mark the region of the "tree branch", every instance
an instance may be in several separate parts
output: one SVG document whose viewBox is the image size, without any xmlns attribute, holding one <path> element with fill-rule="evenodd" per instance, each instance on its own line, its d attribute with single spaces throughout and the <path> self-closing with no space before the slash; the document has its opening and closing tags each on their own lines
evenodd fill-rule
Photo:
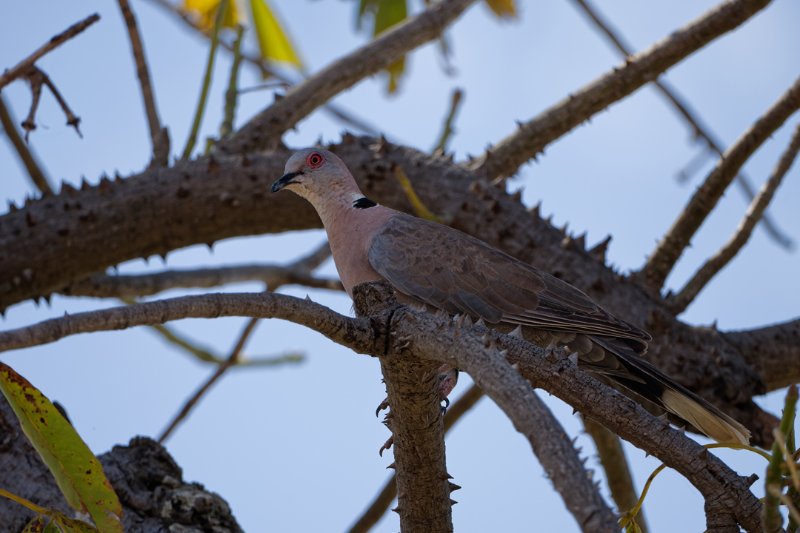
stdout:
<svg viewBox="0 0 800 533">
<path fill-rule="evenodd" d="M 365 533 L 372 529 L 389 508 L 397 495 L 396 475 L 393 474 L 378 492 L 373 501 L 349 529 L 349 533 Z M 470 410 L 477 404 L 478 400 L 484 397 L 483 393 L 477 385 L 474 384 L 454 402 L 448 408 L 444 416 L 444 430 L 445 434 Z"/>
<path fill-rule="evenodd" d="M 704 182 L 695 192 L 687 205 L 651 255 L 639 275 L 649 287 L 656 290 L 660 289 L 669 274 L 696 232 L 720 199 L 722 195 L 747 160 L 800 106 L 800 77 L 790 88 L 728 149 Z"/>
<path fill-rule="evenodd" d="M 42 57 L 68 40 L 76 36 L 101 18 L 96 13 L 74 24 L 59 34 L 55 35 L 46 43 L 16 65 L 0 74 L 0 90 L 12 81 L 26 74 L 35 63 Z"/>
<path fill-rule="evenodd" d="M 0 216 L 0 308 L 27 298 L 45 295 L 120 262 L 223 238 L 321 227 L 319 219 L 311 206 L 294 195 L 267 195 L 271 182 L 281 173 L 288 153 L 281 150 L 250 157 L 208 158 L 143 173 L 118 181 L 101 180 L 100 184 L 77 191 L 64 185 L 59 196 L 29 202 L 25 207 Z M 710 400 L 751 429 L 756 443 L 771 443 L 775 419 L 761 411 L 751 398 L 768 390 L 763 384 L 776 378 L 757 374 L 737 349 L 712 328 L 697 328 L 678 322 L 659 298 L 606 266 L 599 251 L 586 252 L 581 242 L 552 227 L 535 209 L 529 210 L 516 198 L 475 178 L 475 174 L 445 159 L 369 137 L 357 138 L 346 135 L 341 143 L 330 147 L 346 161 L 366 195 L 381 203 L 410 213 L 412 209 L 391 170 L 401 165 L 424 204 L 458 228 L 526 262 L 558 276 L 586 292 L 609 311 L 654 335 L 647 358 L 681 383 Z"/>
<path fill-rule="evenodd" d="M 36 129 L 36 113 L 38 109 L 42 88 L 46 86 L 50 91 L 65 115 L 67 125 L 74 128 L 78 136 L 82 138 L 82 134 L 79 127 L 81 118 L 75 115 L 58 89 L 46 73 L 36 66 L 31 66 L 25 74 L 25 78 L 29 83 L 32 95 L 31 107 L 26 118 L 21 124 L 22 128 L 26 131 L 25 136 L 26 143 L 30 132 Z"/>
<path fill-rule="evenodd" d="M 245 153 L 274 146 L 284 132 L 294 126 L 318 107 L 339 93 L 366 77 L 390 65 L 409 51 L 438 37 L 474 0 L 444 0 L 433 5 L 420 14 L 396 25 L 357 50 L 330 64 L 318 73 L 290 89 L 285 96 L 255 116 L 228 140 L 224 140 L 216 146 L 222 153 Z"/>
<path fill-rule="evenodd" d="M 174 269 L 151 273 L 135 275 L 94 275 L 73 284 L 60 291 L 63 295 L 108 298 L 117 298 L 149 296 L 168 290 L 179 288 L 212 288 L 234 283 L 253 281 L 263 282 L 271 290 L 282 285 L 296 285 L 333 290 L 343 290 L 340 280 L 319 277 L 294 267 L 268 264 L 252 264 L 221 267 L 190 269 Z"/>
<path fill-rule="evenodd" d="M 667 465 L 679 472 L 691 482 L 707 500 L 719 501 L 730 514 L 748 531 L 760 531 L 759 519 L 760 503 L 748 489 L 749 481 L 740 477 L 704 448 L 677 430 L 672 428 L 664 421 L 655 418 L 637 403 L 608 388 L 580 370 L 566 358 L 531 358 L 529 349 L 517 346 L 519 342 L 513 339 L 503 339 L 500 344 L 509 351 L 509 361 L 518 364 L 523 375 L 532 381 L 535 386 L 540 387 L 557 396 L 587 416 L 593 418 L 634 445 L 657 457 Z"/>
<path fill-rule="evenodd" d="M 481 326 L 461 327 L 449 320 L 404 308 L 394 312 L 392 321 L 396 339 L 427 330 L 434 334 L 417 334 L 410 348 L 415 355 L 423 354 L 435 360 L 462 368 L 475 377 L 474 373 L 481 360 L 494 359 L 504 351 L 508 362 L 519 366 L 519 370 L 535 387 L 539 387 L 557 396 L 587 416 L 595 419 L 628 441 L 654 455 L 686 477 L 703 495 L 707 501 L 718 502 L 748 530 L 760 531 L 760 503 L 748 489 L 750 481 L 740 477 L 705 449 L 662 420 L 656 418 L 635 402 L 614 391 L 580 370 L 570 359 L 537 347 L 519 338 L 498 333 Z M 506 382 L 502 393 L 521 394 L 512 381 Z M 491 372 L 499 372 L 500 364 L 494 363 Z M 517 420 L 512 412 L 506 411 L 516 426 Z M 490 388 L 483 388 L 487 395 L 492 396 Z M 503 408 L 500 398 L 492 398 Z M 478 382 L 487 376 L 481 373 Z M 520 415 L 526 417 L 527 407 Z M 490 348 L 484 347 L 488 341 Z"/>
<path fill-rule="evenodd" d="M 594 420 L 583 416 L 584 427 L 594 442 L 602 466 L 606 474 L 607 482 L 612 496 L 620 513 L 626 512 L 634 507 L 638 501 L 638 496 L 621 441 L 616 435 Z M 641 509 L 634 520 L 642 533 L 648 533 L 648 529 L 643 511 Z"/>
<path fill-rule="evenodd" d="M 775 390 L 783 388 L 791 384 L 800 382 L 800 365 L 797 364 L 800 359 L 800 318 L 786 322 L 757 329 L 723 332 L 723 338 L 737 349 L 743 357 L 755 370 L 764 379 L 767 390 Z"/>
<path fill-rule="evenodd" d="M 620 530 L 615 517 L 599 493 L 599 485 L 592 480 L 571 440 L 548 408 L 538 397 L 533 390 L 502 357 L 502 353 L 492 344 L 461 358 L 457 356 L 459 366 L 469 373 L 488 396 L 492 398 L 512 421 L 516 429 L 526 437 L 552 483 L 582 530 L 586 532 L 615 531 Z"/>
<path fill-rule="evenodd" d="M 142 41 L 135 16 L 130 7 L 128 0 L 117 0 L 127 27 L 137 74 L 139 81 L 153 149 L 152 165 L 159 166 L 167 166 L 169 155 L 169 138 L 167 130 L 161 126 L 158 115 L 156 103 Z"/>
<path fill-rule="evenodd" d="M 686 100 L 664 79 L 655 79 L 653 84 L 657 90 L 687 124 L 690 128 L 694 137 L 703 139 L 708 150 L 721 157 L 723 153 L 722 144 L 708 126 L 704 124 Z M 632 47 L 624 42 L 624 38 L 612 28 L 610 24 L 588 0 L 573 0 L 573 3 L 581 9 L 593 24 L 624 57 L 632 56 Z M 764 214 L 761 221 L 764 229 L 780 246 L 789 249 L 794 245 L 791 239 L 777 227 L 768 214 Z M 736 181 L 748 201 L 752 200 L 755 195 L 754 189 L 746 175 L 741 172 L 736 177 Z"/>
<path fill-rule="evenodd" d="M 36 188 L 45 195 L 53 195 L 53 190 L 48 179 L 28 146 L 24 141 L 17 130 L 17 126 L 5 101 L 0 93 L 0 122 L 8 138 L 26 169 L 31 181 Z"/>
<path fill-rule="evenodd" d="M 181 408 L 158 438 L 157 440 L 161 445 L 170 436 L 182 421 L 186 419 L 191 411 L 211 387 L 233 366 L 237 364 L 242 351 L 246 343 L 254 331 L 259 320 L 255 318 L 250 318 L 237 339 L 227 358 L 203 384 L 186 400 Z"/>
<path fill-rule="evenodd" d="M 667 297 L 667 303 L 675 314 L 679 314 L 684 311 L 716 274 L 726 266 L 747 243 L 756 225 L 762 218 L 777 189 L 793 163 L 800 149 L 800 124 L 798 124 L 790 143 L 770 176 L 752 202 L 734 234 L 717 253 L 710 257 L 677 294 Z"/>
<path fill-rule="evenodd" d="M 125 329 L 138 326 L 161 324 L 171 321 L 189 318 L 217 318 L 223 316 L 234 316 L 256 318 L 278 318 L 291 321 L 314 329 L 338 343 L 355 348 L 371 347 L 373 332 L 368 320 L 347 318 L 320 304 L 284 295 L 271 293 L 218 293 L 195 296 L 187 296 L 74 314 L 43 321 L 34 325 L 0 332 L 0 351 L 7 351 L 49 343 L 74 334 Z M 348 343 L 348 338 L 358 339 L 359 344 Z"/>
<path fill-rule="evenodd" d="M 384 421 L 391 431 L 394 454 L 398 500 L 396 511 L 399 515 L 401 531 L 453 532 L 451 491 L 458 487 L 449 481 L 452 477 L 447 473 L 443 426 L 438 389 L 439 363 L 411 356 L 379 352 L 381 368 L 387 393 L 387 399 L 390 409 Z M 367 318 L 381 314 L 391 316 L 399 305 L 389 287 L 381 287 L 382 291 L 367 284 L 354 290 L 353 299 L 357 314 Z M 394 339 L 400 344 L 404 339 Z M 388 336 L 391 332 L 387 331 L 382 334 Z"/>
<path fill-rule="evenodd" d="M 481 326 L 473 326 L 403 307 L 396 308 L 382 317 L 349 319 L 313 302 L 281 295 L 265 294 L 221 294 L 184 297 L 71 315 L 0 333 L 0 350 L 8 350 L 50 342 L 73 334 L 159 323 L 174 319 L 231 316 L 286 319 L 307 326 L 360 353 L 382 353 L 403 358 L 405 349 L 413 356 L 463 368 L 474 377 L 481 373 L 476 381 L 511 418 L 516 427 L 533 441 L 540 437 L 535 431 L 543 423 L 532 418 L 531 389 L 505 361 L 518 365 L 523 375 L 537 386 L 555 395 L 632 443 L 654 455 L 686 477 L 710 501 L 722 506 L 748 530 L 759 531 L 760 504 L 748 489 L 748 481 L 738 476 L 709 452 L 638 405 L 579 370 L 571 360 L 512 336 L 500 334 Z M 567 474 L 574 450 L 562 456 L 555 472 Z M 580 487 L 572 487 L 573 494 L 583 492 Z M 414 339 L 406 347 L 402 339 Z M 583 505 L 595 500 L 583 498 Z M 585 479 L 570 482 L 588 483 Z"/>
<path fill-rule="evenodd" d="M 485 155 L 471 165 L 479 175 L 488 179 L 502 178 L 513 175 L 522 164 L 542 153 L 546 146 L 605 108 L 635 91 L 689 55 L 725 33 L 734 29 L 768 5 L 769 0 L 728 0 L 687 26 L 674 32 L 647 50 L 626 59 L 624 66 L 618 67 L 543 112 L 528 122 L 520 124 L 517 130 L 488 150 Z"/>
</svg>

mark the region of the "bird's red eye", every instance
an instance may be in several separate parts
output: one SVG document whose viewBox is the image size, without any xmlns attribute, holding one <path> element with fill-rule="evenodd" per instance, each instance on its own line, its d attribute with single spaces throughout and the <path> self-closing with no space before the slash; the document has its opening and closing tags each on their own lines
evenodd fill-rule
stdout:
<svg viewBox="0 0 800 533">
<path fill-rule="evenodd" d="M 322 165 L 324 160 L 322 155 L 316 152 L 312 152 L 307 158 L 307 164 L 310 168 L 315 169 Z"/>
</svg>

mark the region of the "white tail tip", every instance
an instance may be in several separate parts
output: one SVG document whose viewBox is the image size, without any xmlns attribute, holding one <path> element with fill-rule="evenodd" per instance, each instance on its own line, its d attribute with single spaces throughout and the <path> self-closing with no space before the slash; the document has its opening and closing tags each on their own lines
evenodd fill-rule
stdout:
<svg viewBox="0 0 800 533">
<path fill-rule="evenodd" d="M 747 445 L 750 441 L 750 431 L 735 420 L 721 412 L 715 412 L 703 406 L 694 400 L 674 390 L 666 389 L 662 395 L 662 400 L 665 407 L 672 412 L 685 420 L 711 438 L 721 443 L 734 442 Z"/>
</svg>

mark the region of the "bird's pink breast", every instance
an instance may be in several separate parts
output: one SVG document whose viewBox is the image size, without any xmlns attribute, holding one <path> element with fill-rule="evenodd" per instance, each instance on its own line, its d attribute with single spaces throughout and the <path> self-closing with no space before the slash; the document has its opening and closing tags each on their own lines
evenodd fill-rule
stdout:
<svg viewBox="0 0 800 533">
<path fill-rule="evenodd" d="M 379 205 L 366 209 L 349 209 L 341 211 L 324 222 L 330 243 L 335 264 L 341 280 L 348 294 L 352 296 L 352 288 L 361 283 L 383 279 L 371 266 L 368 259 L 368 251 L 371 240 L 396 213 L 392 210 Z"/>
</svg>

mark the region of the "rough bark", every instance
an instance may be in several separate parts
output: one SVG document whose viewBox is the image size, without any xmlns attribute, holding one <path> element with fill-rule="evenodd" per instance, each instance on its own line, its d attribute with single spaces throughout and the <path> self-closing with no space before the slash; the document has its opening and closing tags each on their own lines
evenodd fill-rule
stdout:
<svg viewBox="0 0 800 533">
<path fill-rule="evenodd" d="M 150 170 L 123 180 L 105 181 L 79 191 L 68 188 L 55 196 L 32 201 L 23 208 L 0 218 L 0 307 L 62 289 L 74 281 L 123 261 L 229 237 L 321 227 L 312 207 L 294 195 L 269 195 L 266 189 L 280 173 L 288 152 L 282 150 L 252 157 L 207 158 L 166 169 Z M 434 212 L 450 220 L 450 224 L 581 288 L 608 310 L 650 332 L 654 338 L 647 357 L 686 386 L 709 399 L 750 428 L 756 443 L 770 443 L 775 419 L 758 408 L 751 398 L 767 391 L 766 385 L 782 378 L 770 374 L 762 375 L 754 370 L 773 371 L 773 366 L 754 367 L 747 357 L 713 328 L 693 327 L 677 320 L 660 298 L 629 279 L 614 272 L 581 244 L 543 220 L 536 209 L 529 211 L 517 198 L 474 178 L 474 173 L 442 157 L 433 157 L 410 148 L 396 146 L 375 138 L 346 136 L 341 143 L 330 147 L 343 157 L 367 195 L 384 204 L 406 211 L 412 210 L 392 171 L 395 164 L 403 167 L 422 201 Z M 762 346 L 760 354 L 771 348 Z"/>
<path fill-rule="evenodd" d="M 727 332 L 723 334 L 724 338 L 740 352 L 747 363 L 765 380 L 765 384 L 768 390 L 776 390 L 800 381 L 800 318 L 790 321 L 757 329 Z"/>
<path fill-rule="evenodd" d="M 398 500 L 396 511 L 399 515 L 401 532 L 453 532 L 450 476 L 447 471 L 444 437 L 444 427 L 438 393 L 438 363 L 423 359 L 378 353 L 387 393 L 389 408 L 385 421 L 392 433 Z M 394 297 L 380 298 L 386 294 L 366 288 L 354 290 L 354 301 L 357 314 L 367 317 L 380 314 L 390 316 L 398 305 Z M 381 328 L 381 334 L 389 338 L 386 325 L 373 320 L 373 326 Z M 404 343 L 403 339 L 395 338 L 393 342 Z"/>
<path fill-rule="evenodd" d="M 185 482 L 180 468 L 163 447 L 147 437 L 136 437 L 126 446 L 117 446 L 99 457 L 106 475 L 113 486 L 123 506 L 123 525 L 127 533 L 151 533 L 155 531 L 197 531 L 219 533 L 238 533 L 242 531 L 224 499 L 199 484 Z M 72 517 L 71 512 L 49 471 L 24 435 L 14 414 L 4 397 L 0 394 L 0 486 L 41 506 L 58 509 Z M 21 531 L 34 514 L 16 503 L 0 498 L 0 523 L 3 531 L 14 532 Z"/>
<path fill-rule="evenodd" d="M 348 318 L 314 302 L 282 295 L 264 293 L 191 296 L 71 315 L 42 322 L 36 325 L 0 333 L 0 350 L 49 342 L 82 332 L 118 329 L 190 317 L 238 316 L 283 318 L 307 326 L 360 353 L 383 353 L 387 356 L 402 356 L 406 349 L 412 356 L 465 369 L 510 418 L 518 430 L 528 437 L 535 451 L 541 456 L 536 444 L 538 422 L 530 418 L 537 410 L 531 407 L 529 386 L 511 369 L 510 362 L 533 384 L 561 398 L 588 417 L 593 418 L 633 444 L 654 455 L 686 477 L 720 513 L 731 515 L 748 530 L 760 532 L 760 503 L 748 489 L 753 479 L 742 478 L 702 447 L 648 412 L 636 402 L 623 396 L 581 371 L 566 355 L 543 349 L 515 336 L 502 334 L 480 325 L 475 326 L 401 306 L 369 318 Z M 589 499 L 584 499 L 587 517 L 597 515 Z M 565 498 L 579 522 L 585 524 L 580 513 L 576 513 Z M 414 339 L 409 344 L 394 339 Z M 389 323 L 389 329 L 375 326 Z"/>
</svg>

